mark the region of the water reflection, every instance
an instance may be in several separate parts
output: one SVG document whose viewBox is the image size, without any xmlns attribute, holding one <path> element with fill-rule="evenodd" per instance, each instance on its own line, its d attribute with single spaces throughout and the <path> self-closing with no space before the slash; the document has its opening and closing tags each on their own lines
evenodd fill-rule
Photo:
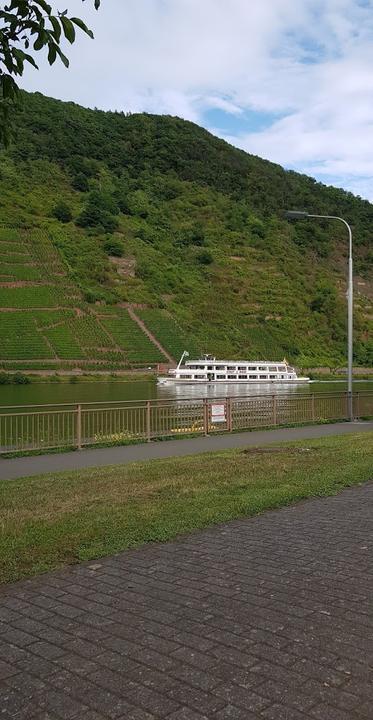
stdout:
<svg viewBox="0 0 373 720">
<path fill-rule="evenodd" d="M 274 384 L 268 383 L 250 383 L 246 384 L 222 383 L 209 383 L 204 384 L 178 385 L 157 385 L 157 394 L 158 398 L 171 399 L 196 399 L 208 397 L 209 398 L 219 398 L 231 396 L 250 397 L 261 395 L 270 395 L 283 393 L 290 394 L 309 394 L 313 385 L 308 383 L 296 385 L 292 383 Z"/>
<path fill-rule="evenodd" d="M 166 400 L 188 398 L 195 399 L 207 397 L 248 396 L 283 393 L 301 394 L 316 393 L 339 393 L 347 390 L 347 385 L 345 381 L 327 381 L 301 385 L 229 384 L 219 384 L 179 386 L 164 386 L 158 385 L 153 381 L 139 381 L 135 380 L 123 382 L 115 381 L 63 383 L 45 383 L 26 385 L 8 385 L 0 386 L 0 406 L 22 406 L 36 404 L 85 403 L 101 403 L 123 401 L 140 401 L 157 398 Z M 354 390 L 364 391 L 373 389 L 373 382 L 354 380 Z"/>
</svg>

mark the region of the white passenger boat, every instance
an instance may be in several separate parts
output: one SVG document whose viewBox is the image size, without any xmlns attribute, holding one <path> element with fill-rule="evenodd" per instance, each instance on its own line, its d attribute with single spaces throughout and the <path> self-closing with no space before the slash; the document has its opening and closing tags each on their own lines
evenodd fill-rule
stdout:
<svg viewBox="0 0 373 720">
<path fill-rule="evenodd" d="M 235 361 L 217 360 L 214 356 L 206 355 L 200 360 L 188 360 L 183 364 L 184 358 L 190 355 L 185 350 L 176 368 L 169 369 L 167 376 L 158 376 L 158 383 L 162 385 L 172 385 L 221 384 L 297 384 L 310 382 L 309 377 L 298 377 L 294 368 L 289 365 L 285 359 L 281 362 L 255 361 Z"/>
</svg>

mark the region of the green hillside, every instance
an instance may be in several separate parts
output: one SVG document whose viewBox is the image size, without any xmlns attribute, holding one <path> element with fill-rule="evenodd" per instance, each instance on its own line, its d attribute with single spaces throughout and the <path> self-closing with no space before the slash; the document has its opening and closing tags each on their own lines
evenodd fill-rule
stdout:
<svg viewBox="0 0 373 720">
<path fill-rule="evenodd" d="M 105 113 L 23 92 L 23 105 L 15 114 L 16 136 L 10 150 L 0 153 L 0 365 L 4 368 L 31 369 L 80 367 L 87 370 L 143 367 L 176 359 L 183 349 L 233 357 L 280 359 L 285 355 L 299 366 L 338 365 L 344 362 L 346 337 L 345 281 L 347 241 L 342 224 L 308 222 L 288 223 L 283 218 L 287 206 L 343 216 L 354 226 L 356 311 L 355 330 L 355 364 L 373 364 L 372 251 L 373 205 L 346 192 L 332 188 L 235 149 L 194 124 L 176 118 L 143 114 Z"/>
</svg>

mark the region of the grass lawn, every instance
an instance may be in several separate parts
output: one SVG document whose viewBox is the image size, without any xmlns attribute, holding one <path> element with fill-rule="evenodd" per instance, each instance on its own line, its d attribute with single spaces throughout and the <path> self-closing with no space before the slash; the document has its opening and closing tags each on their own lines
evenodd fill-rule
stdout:
<svg viewBox="0 0 373 720">
<path fill-rule="evenodd" d="M 0 581 L 6 582 L 68 564 L 112 554 L 129 547 L 151 541 L 165 541 L 181 533 L 239 517 L 249 516 L 312 496 L 326 496 L 336 493 L 344 487 L 373 479 L 373 432 L 254 448 L 148 462 L 47 475 L 0 483 Z"/>
</svg>

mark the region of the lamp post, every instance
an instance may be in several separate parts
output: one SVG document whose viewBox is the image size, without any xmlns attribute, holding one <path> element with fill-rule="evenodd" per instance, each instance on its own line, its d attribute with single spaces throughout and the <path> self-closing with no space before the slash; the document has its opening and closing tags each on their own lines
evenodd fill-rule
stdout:
<svg viewBox="0 0 373 720">
<path fill-rule="evenodd" d="M 305 212 L 295 211 L 287 211 L 286 216 L 289 219 L 299 220 L 311 218 L 333 220 L 337 220 L 343 223 L 346 227 L 348 231 L 349 241 L 348 278 L 348 289 L 347 293 L 348 303 L 348 336 L 347 345 L 348 367 L 348 413 L 350 421 L 354 421 L 352 388 L 353 364 L 353 268 L 352 245 L 352 231 L 350 225 L 343 218 L 336 216 L 312 214 Z"/>
</svg>

